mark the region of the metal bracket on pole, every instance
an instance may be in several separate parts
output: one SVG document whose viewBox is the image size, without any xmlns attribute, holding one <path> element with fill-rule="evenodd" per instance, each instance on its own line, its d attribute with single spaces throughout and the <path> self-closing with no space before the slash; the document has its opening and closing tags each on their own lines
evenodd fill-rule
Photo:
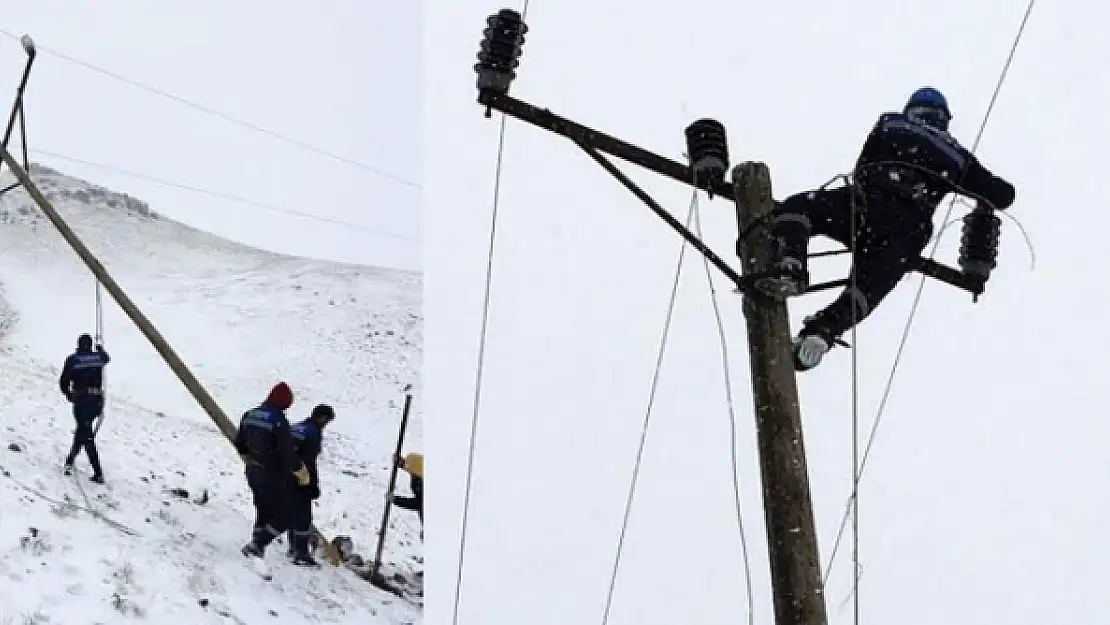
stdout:
<svg viewBox="0 0 1110 625">
<path fill-rule="evenodd" d="M 27 56 L 27 59 L 11 111 L 1 144 L 7 150 L 15 125 L 18 121 L 20 129 L 21 154 L 23 158 L 23 166 L 25 170 L 30 170 L 29 159 L 26 137 L 26 126 L 23 99 L 31 70 L 37 54 L 33 39 L 28 35 L 24 35 L 21 39 L 22 46 Z M 0 196 L 20 186 L 22 182 L 18 180 L 0 190 Z M 0 163 L 1 168 L 4 163 Z"/>
</svg>

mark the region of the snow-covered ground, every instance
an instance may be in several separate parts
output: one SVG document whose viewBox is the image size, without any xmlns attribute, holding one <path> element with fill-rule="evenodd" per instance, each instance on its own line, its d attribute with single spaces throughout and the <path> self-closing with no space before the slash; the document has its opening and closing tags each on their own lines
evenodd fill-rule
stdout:
<svg viewBox="0 0 1110 625">
<path fill-rule="evenodd" d="M 108 367 L 106 419 L 98 441 L 108 485 L 90 484 L 86 459 L 78 457 L 79 478 L 64 477 L 59 468 L 72 437 L 72 416 L 56 385 L 60 364 L 81 332 L 94 332 L 96 282 L 22 189 L 0 196 L 0 468 L 0 623 L 118 623 L 140 618 L 159 623 L 414 623 L 422 621 L 421 598 L 398 599 L 342 569 L 303 570 L 284 563 L 284 545 L 275 545 L 267 555 L 276 576 L 266 583 L 246 564 L 238 548 L 248 540 L 253 513 L 239 460 L 221 434 L 118 306 L 104 293 L 104 340 L 114 362 Z M 331 403 L 339 416 L 326 432 L 321 464 L 323 494 L 314 513 L 317 526 L 326 536 L 348 535 L 361 555 L 373 557 L 406 384 L 413 383 L 415 397 L 405 450 L 422 449 L 418 374 L 422 350 L 421 278 L 416 274 L 286 257 L 240 246 L 153 215 L 143 203 L 36 166 L 32 177 L 233 420 L 263 399 L 274 382 L 285 379 L 295 391 L 290 420 L 304 419 L 315 403 Z M 382 571 L 419 582 L 423 564 L 419 522 L 414 513 L 393 509 Z M 406 494 L 407 481 L 401 473 L 398 489 Z"/>
</svg>

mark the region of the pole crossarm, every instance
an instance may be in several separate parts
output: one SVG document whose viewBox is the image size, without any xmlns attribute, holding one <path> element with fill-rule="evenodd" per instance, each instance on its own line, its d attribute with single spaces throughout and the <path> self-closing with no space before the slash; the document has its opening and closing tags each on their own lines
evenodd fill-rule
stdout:
<svg viewBox="0 0 1110 625">
<path fill-rule="evenodd" d="M 519 99 L 487 88 L 479 91 L 479 103 L 510 116 L 569 139 L 577 145 L 708 259 L 712 264 L 735 284 L 738 291 L 745 292 L 751 290 L 754 281 L 767 274 L 762 272 L 741 276 L 694 234 L 690 232 L 646 192 L 623 173 L 601 153 L 606 153 L 687 185 L 693 186 L 712 192 L 714 196 L 735 202 L 732 182 L 721 179 L 694 185 L 694 171 L 691 167 L 634 145 L 626 141 L 558 115 Z M 984 288 L 983 281 L 930 258 L 920 258 L 912 266 L 916 272 L 979 296 Z M 845 286 L 850 282 L 845 278 L 812 285 L 805 292 L 810 293 Z"/>
<path fill-rule="evenodd" d="M 520 120 L 568 138 L 577 143 L 622 159 L 689 186 L 694 179 L 692 169 L 688 166 L 571 120 L 508 95 L 486 89 L 479 92 L 479 103 Z M 708 189 L 716 196 L 731 200 L 733 196 L 732 183 L 722 180 L 711 184 Z"/>
<path fill-rule="evenodd" d="M 729 163 L 727 140 L 724 126 L 714 119 L 699 119 L 685 129 L 689 165 L 683 164 L 509 95 L 511 85 L 516 76 L 527 27 L 520 12 L 506 8 L 488 17 L 474 68 L 477 76 L 478 103 L 486 107 L 485 116 L 490 117 L 493 110 L 569 139 L 580 147 L 698 250 L 709 261 L 737 285 L 737 291 L 748 293 L 758 276 L 747 274 L 742 277 L 715 254 L 696 236 L 689 232 L 644 191 L 600 154 L 604 152 L 683 184 L 707 191 L 711 197 L 725 198 L 735 203 L 734 181 L 725 180 Z M 969 292 L 977 299 L 985 289 L 986 276 L 972 275 L 929 259 L 919 258 L 914 263 L 913 269 L 927 276 Z M 990 227 L 974 237 L 981 247 L 992 243 Z M 846 279 L 821 284 L 806 290 L 810 292 L 848 284 Z M 757 224 L 741 225 L 738 246 L 742 246 L 746 231 Z"/>
</svg>

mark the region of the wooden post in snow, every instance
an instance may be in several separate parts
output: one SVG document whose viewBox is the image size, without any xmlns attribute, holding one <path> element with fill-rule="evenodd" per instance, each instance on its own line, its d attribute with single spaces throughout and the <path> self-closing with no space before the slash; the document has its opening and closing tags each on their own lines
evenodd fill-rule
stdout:
<svg viewBox="0 0 1110 625">
<path fill-rule="evenodd" d="M 744 295 L 743 309 L 747 324 L 753 392 L 776 625 L 826 625 L 827 621 L 812 505 L 804 450 L 800 411 L 791 344 L 787 303 L 759 295 Z M 767 270 L 773 259 L 768 215 L 774 207 L 769 169 L 764 163 L 744 162 L 733 168 L 738 223 L 742 231 L 747 225 L 758 224 L 736 245 L 744 274 Z"/>
<path fill-rule="evenodd" d="M 395 488 L 399 465 L 398 459 L 402 451 L 413 397 L 411 393 L 406 393 L 401 419 L 398 438 L 394 454 L 389 482 L 387 488 L 387 499 L 391 499 Z M 384 540 L 387 529 L 390 513 L 392 506 L 390 502 L 383 507 L 383 516 L 379 530 L 377 545 L 371 571 L 371 577 L 381 577 L 379 572 L 384 545 Z"/>
</svg>

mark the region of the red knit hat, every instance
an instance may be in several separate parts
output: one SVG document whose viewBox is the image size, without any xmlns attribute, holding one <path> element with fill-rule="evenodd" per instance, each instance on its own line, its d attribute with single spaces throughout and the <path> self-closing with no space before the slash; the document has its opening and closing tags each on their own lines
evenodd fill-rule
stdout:
<svg viewBox="0 0 1110 625">
<path fill-rule="evenodd" d="M 283 381 L 275 385 L 271 390 L 266 400 L 266 404 L 283 410 L 287 410 L 293 402 L 293 397 L 291 389 L 288 384 Z"/>
</svg>

